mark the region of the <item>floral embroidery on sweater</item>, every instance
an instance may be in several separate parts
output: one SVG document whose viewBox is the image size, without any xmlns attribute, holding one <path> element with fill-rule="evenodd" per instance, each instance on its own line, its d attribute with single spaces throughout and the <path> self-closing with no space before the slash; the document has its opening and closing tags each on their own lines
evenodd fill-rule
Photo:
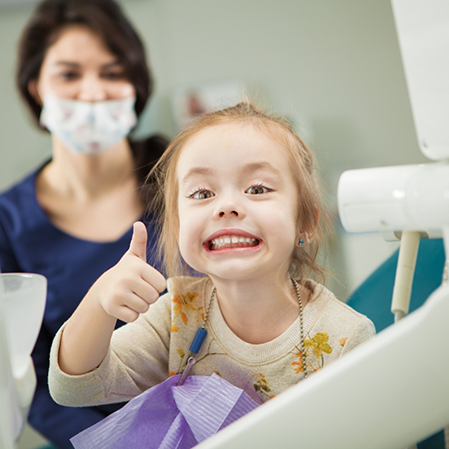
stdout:
<svg viewBox="0 0 449 449">
<path fill-rule="evenodd" d="M 329 344 L 329 335 L 325 332 L 319 332 L 321 333 L 316 333 L 314 337 L 310 337 L 304 340 L 305 353 L 306 357 L 306 364 L 308 372 L 311 373 L 315 372 L 323 368 L 325 363 L 323 354 L 332 354 L 332 348 Z M 294 355 L 298 360 L 291 363 L 296 374 L 304 372 L 302 351 L 297 347 L 298 352 Z M 339 342 L 341 346 L 345 345 L 347 338 L 341 338 Z"/>
<path fill-rule="evenodd" d="M 174 312 L 171 325 L 171 332 L 178 332 L 179 328 L 175 321 L 180 317 L 185 326 L 188 324 L 189 318 L 194 318 L 197 322 L 204 321 L 204 306 L 198 304 L 198 300 L 199 294 L 197 293 L 188 292 L 184 294 L 174 294 L 172 302 L 175 304 L 173 308 L 173 312 Z"/>
<path fill-rule="evenodd" d="M 271 393 L 271 389 L 270 389 L 267 381 L 264 374 L 258 373 L 253 376 L 253 377 L 257 379 L 256 381 L 253 385 L 254 389 L 261 397 L 262 400 L 264 395 L 266 400 L 266 398 L 270 399 L 274 396 L 269 393 Z"/>
</svg>

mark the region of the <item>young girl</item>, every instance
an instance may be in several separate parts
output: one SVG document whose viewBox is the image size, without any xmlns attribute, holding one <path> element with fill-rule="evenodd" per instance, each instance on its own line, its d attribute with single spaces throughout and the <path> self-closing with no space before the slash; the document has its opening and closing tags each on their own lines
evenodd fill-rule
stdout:
<svg viewBox="0 0 449 449">
<path fill-rule="evenodd" d="M 158 298 L 167 285 L 162 275 L 146 263 L 146 232 L 142 223 L 136 223 L 130 247 L 118 264 L 101 276 L 54 340 L 51 356 L 50 389 L 55 400 L 65 405 L 81 406 L 129 400 L 171 376 L 182 372 L 190 356 L 189 349 L 199 327 L 208 332 L 202 344 L 195 344 L 190 375 L 210 375 L 215 372 L 261 403 L 277 395 L 290 386 L 342 356 L 357 345 L 373 336 L 374 328 L 370 321 L 341 302 L 326 288 L 308 278 L 309 274 L 323 275 L 315 259 L 322 236 L 321 207 L 313 153 L 282 119 L 267 115 L 247 103 L 240 103 L 234 107 L 207 114 L 195 120 L 175 138 L 158 165 L 155 173 L 162 182 L 164 219 L 161 238 L 167 273 L 172 277 L 167 281 L 168 293 Z M 206 276 L 177 276 L 185 265 Z M 113 332 L 116 318 L 131 323 Z"/>
</svg>

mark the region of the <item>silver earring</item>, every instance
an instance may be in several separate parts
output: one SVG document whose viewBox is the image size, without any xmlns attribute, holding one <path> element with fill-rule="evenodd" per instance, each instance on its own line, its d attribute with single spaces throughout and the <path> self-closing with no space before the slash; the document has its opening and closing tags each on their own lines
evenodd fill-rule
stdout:
<svg viewBox="0 0 449 449">
<path fill-rule="evenodd" d="M 303 238 L 301 238 L 300 237 L 298 246 L 300 246 L 300 247 L 304 245 L 305 242 Z"/>
</svg>

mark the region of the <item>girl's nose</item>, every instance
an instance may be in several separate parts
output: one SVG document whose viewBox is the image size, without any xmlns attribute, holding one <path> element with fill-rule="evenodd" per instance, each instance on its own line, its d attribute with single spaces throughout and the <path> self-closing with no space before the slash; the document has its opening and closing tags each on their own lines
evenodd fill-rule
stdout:
<svg viewBox="0 0 449 449">
<path fill-rule="evenodd" d="M 215 212 L 216 217 L 221 218 L 243 218 L 245 214 L 243 206 L 232 196 L 227 198 L 223 198 L 217 206 L 216 213 Z"/>
<path fill-rule="evenodd" d="M 234 216 L 238 217 L 239 215 L 238 211 L 232 210 L 228 212 L 222 211 L 219 212 L 219 216 L 221 217 L 225 217 L 234 215 Z"/>
<path fill-rule="evenodd" d="M 101 79 L 96 76 L 86 76 L 82 81 L 79 92 L 78 97 L 79 100 L 90 102 L 94 102 L 106 100 L 107 95 Z"/>
</svg>

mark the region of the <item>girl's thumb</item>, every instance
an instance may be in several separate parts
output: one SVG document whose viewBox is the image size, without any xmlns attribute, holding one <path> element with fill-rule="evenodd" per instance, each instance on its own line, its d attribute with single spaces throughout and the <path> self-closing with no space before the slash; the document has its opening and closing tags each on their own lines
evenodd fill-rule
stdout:
<svg viewBox="0 0 449 449">
<path fill-rule="evenodd" d="M 145 225 L 141 222 L 135 222 L 133 225 L 133 233 L 129 249 L 130 253 L 131 252 L 137 256 L 145 262 L 147 262 L 146 256 L 147 242 L 147 230 Z"/>
</svg>

